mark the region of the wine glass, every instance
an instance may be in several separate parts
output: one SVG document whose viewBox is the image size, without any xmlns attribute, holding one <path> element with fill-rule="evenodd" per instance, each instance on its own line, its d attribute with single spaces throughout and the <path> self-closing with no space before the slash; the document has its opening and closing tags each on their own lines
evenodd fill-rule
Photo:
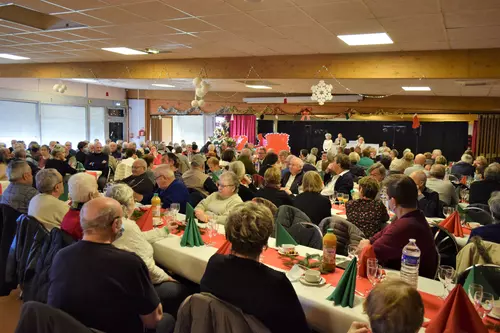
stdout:
<svg viewBox="0 0 500 333">
<path fill-rule="evenodd" d="M 180 204 L 178 203 L 173 203 L 170 205 L 170 209 L 175 222 L 176 220 L 177 222 L 177 215 L 180 209 Z"/>
<path fill-rule="evenodd" d="M 334 191 L 329 197 L 332 207 L 334 205 L 336 200 L 335 201 L 336 197 L 336 192 Z"/>
<path fill-rule="evenodd" d="M 466 214 L 464 213 L 459 213 L 460 220 L 461 226 L 465 226 L 466 224 Z"/>
<path fill-rule="evenodd" d="M 209 212 L 206 213 L 207 218 L 207 222 L 206 229 L 208 233 L 209 242 L 205 245 L 211 245 L 211 246 L 215 245 L 215 241 L 214 243 L 213 238 L 217 233 L 217 228 L 218 228 L 215 216 L 213 213 Z"/>
<path fill-rule="evenodd" d="M 359 253 L 358 249 L 358 245 L 352 244 L 348 246 L 348 258 L 352 260 L 352 259 L 357 258 L 358 258 L 358 253 Z"/>
<path fill-rule="evenodd" d="M 378 263 L 377 259 L 371 258 L 367 260 L 367 275 L 368 279 L 372 285 L 374 287 L 379 281 L 380 283 L 382 272 L 382 268 Z"/>
<path fill-rule="evenodd" d="M 448 218 L 455 210 L 455 208 L 453 207 L 443 207 L 443 213 L 446 218 Z"/>
<path fill-rule="evenodd" d="M 472 283 L 470 283 L 468 289 L 468 295 L 470 300 L 474 305 L 475 303 L 476 292 L 477 294 L 478 292 L 478 298 L 482 298 L 483 288 L 483 286 L 478 284 Z"/>
<path fill-rule="evenodd" d="M 349 194 L 344 194 L 346 193 L 342 194 L 343 198 L 344 206 L 349 200 Z"/>
<path fill-rule="evenodd" d="M 339 203 L 340 206 L 342 203 L 343 197 L 342 193 L 338 192 L 336 192 L 336 197 Z"/>
<path fill-rule="evenodd" d="M 438 269 L 438 277 L 441 282 L 443 285 L 444 289 L 444 293 L 442 297 L 440 298 L 444 299 L 447 297 L 448 293 L 448 285 L 451 281 L 452 278 L 454 274 L 454 270 L 453 267 L 445 265 L 441 265 Z"/>
<path fill-rule="evenodd" d="M 479 314 L 482 319 L 484 319 L 492 310 L 494 306 L 494 297 L 491 293 L 485 292 L 476 291 L 474 295 L 475 307 Z"/>
</svg>

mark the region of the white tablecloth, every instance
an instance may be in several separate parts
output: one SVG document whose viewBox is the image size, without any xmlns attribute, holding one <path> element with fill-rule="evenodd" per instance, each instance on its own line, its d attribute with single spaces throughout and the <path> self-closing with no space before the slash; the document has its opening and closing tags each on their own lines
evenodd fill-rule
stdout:
<svg viewBox="0 0 500 333">
<path fill-rule="evenodd" d="M 355 296 L 355 308 L 343 308 L 339 306 L 334 306 L 332 302 L 325 299 L 333 292 L 334 287 L 327 285 L 320 287 L 311 287 L 305 286 L 299 282 L 292 283 L 298 296 L 310 325 L 319 332 L 347 332 L 352 322 L 357 321 L 369 322 L 367 316 L 363 313 L 362 306 L 363 298 Z M 216 248 L 205 246 L 192 248 L 180 246 L 180 237 L 173 235 L 153 244 L 155 259 L 157 263 L 194 282 L 199 283 L 204 273 L 209 258 L 216 252 Z M 441 282 L 419 277 L 419 290 L 432 294 L 440 295 L 444 292 Z M 322 251 L 298 245 L 295 250 L 304 257 L 307 253 L 322 253 Z M 271 238 L 268 245 L 274 248 L 275 240 Z M 219 232 L 223 233 L 224 227 L 220 225 Z"/>
</svg>

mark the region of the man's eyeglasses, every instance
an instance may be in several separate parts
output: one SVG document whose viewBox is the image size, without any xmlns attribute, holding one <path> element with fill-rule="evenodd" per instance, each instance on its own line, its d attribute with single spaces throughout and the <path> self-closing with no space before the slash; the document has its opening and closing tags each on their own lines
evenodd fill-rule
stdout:
<svg viewBox="0 0 500 333">
<path fill-rule="evenodd" d="M 226 185 L 218 183 L 217 186 L 220 188 L 224 188 L 232 186 L 235 186 L 231 184 L 230 185 Z"/>
</svg>

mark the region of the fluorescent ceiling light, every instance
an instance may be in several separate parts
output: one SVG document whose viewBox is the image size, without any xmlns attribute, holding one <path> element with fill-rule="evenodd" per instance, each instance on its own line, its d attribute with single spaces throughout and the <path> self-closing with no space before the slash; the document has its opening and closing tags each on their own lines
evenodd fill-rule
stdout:
<svg viewBox="0 0 500 333">
<path fill-rule="evenodd" d="M 75 78 L 70 80 L 80 82 L 87 83 L 97 83 L 98 81 L 94 79 L 79 78 Z"/>
<path fill-rule="evenodd" d="M 272 87 L 271 86 L 261 85 L 248 85 L 247 83 L 246 87 L 248 88 L 257 89 L 272 89 Z"/>
<path fill-rule="evenodd" d="M 402 87 L 403 90 L 408 91 L 431 91 L 431 88 L 429 87 Z"/>
<path fill-rule="evenodd" d="M 152 86 L 161 87 L 168 88 L 172 88 L 176 87 L 174 85 L 166 84 L 152 84 Z"/>
<path fill-rule="evenodd" d="M 0 53 L 0 58 L 4 58 L 14 60 L 26 60 L 31 58 L 25 57 L 14 55 L 3 53 L 1 55 Z"/>
<path fill-rule="evenodd" d="M 139 50 L 132 49 L 125 47 L 116 47 L 112 48 L 102 48 L 102 50 L 108 51 L 125 55 L 145 55 L 148 53 L 141 51 L 137 51 Z"/>
<path fill-rule="evenodd" d="M 393 44 L 392 39 L 385 33 L 374 33 L 370 34 L 364 34 L 346 35 L 342 35 L 336 36 L 350 46 L 361 45 L 374 45 L 389 44 Z"/>
</svg>

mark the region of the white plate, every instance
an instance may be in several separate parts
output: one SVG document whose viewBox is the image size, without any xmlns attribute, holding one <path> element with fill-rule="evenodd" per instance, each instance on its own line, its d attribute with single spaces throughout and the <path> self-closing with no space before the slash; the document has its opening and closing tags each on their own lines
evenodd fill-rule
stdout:
<svg viewBox="0 0 500 333">
<path fill-rule="evenodd" d="M 325 278 L 321 277 L 319 281 L 320 282 L 313 283 L 306 281 L 304 276 L 303 276 L 299 278 L 299 281 L 303 284 L 307 286 L 313 286 L 318 287 L 316 286 L 321 286 L 325 285 L 326 281 Z"/>
<path fill-rule="evenodd" d="M 282 248 L 278 248 L 278 253 L 282 255 L 287 255 L 283 250 Z M 287 254 L 293 256 L 297 256 L 298 254 L 298 253 L 296 254 Z"/>
<path fill-rule="evenodd" d="M 493 312 L 493 311 L 489 313 L 488 316 L 493 318 L 496 319 L 500 320 L 500 316 L 494 313 Z"/>
</svg>

